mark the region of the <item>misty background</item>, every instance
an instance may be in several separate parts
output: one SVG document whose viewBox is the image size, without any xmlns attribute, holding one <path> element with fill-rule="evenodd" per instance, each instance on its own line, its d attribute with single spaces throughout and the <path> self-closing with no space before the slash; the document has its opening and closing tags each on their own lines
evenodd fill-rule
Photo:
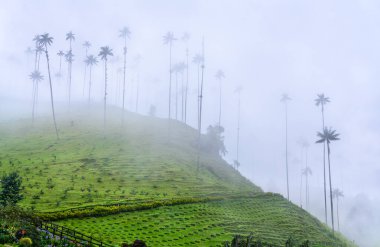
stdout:
<svg viewBox="0 0 380 247">
<path fill-rule="evenodd" d="M 120 28 L 127 26 L 132 33 L 127 43 L 126 108 L 135 112 L 137 88 L 139 92 L 137 112 L 147 115 L 151 105 L 157 106 L 157 117 L 167 118 L 167 92 L 169 77 L 169 47 L 163 44 L 163 36 L 170 30 L 178 40 L 173 43 L 173 63 L 186 62 L 186 46 L 189 50 L 189 74 L 190 86 L 188 123 L 196 127 L 197 81 L 196 65 L 190 62 L 195 55 L 201 52 L 203 36 L 205 44 L 204 113 L 203 132 L 209 125 L 218 123 L 219 83 L 214 74 L 220 69 L 224 71 L 222 124 L 225 128 L 225 142 L 228 152 L 225 158 L 231 163 L 236 158 L 237 100 L 236 87 L 241 86 L 240 172 L 264 190 L 286 194 L 285 159 L 285 117 L 284 106 L 280 101 L 281 95 L 287 92 L 292 99 L 288 106 L 288 124 L 290 196 L 292 202 L 299 205 L 301 169 L 305 166 L 305 154 L 300 142 L 309 141 L 308 163 L 313 173 L 309 178 L 311 213 L 324 222 L 322 145 L 316 143 L 316 132 L 321 130 L 321 112 L 313 100 L 322 92 L 332 100 L 325 107 L 326 126 L 331 126 L 341 134 L 341 140 L 333 143 L 331 157 L 333 187 L 343 191 L 344 196 L 340 201 L 340 227 L 342 232 L 361 246 L 380 246 L 380 193 L 380 113 L 380 2 L 373 0 L 348 1 L 254 0 L 229 1 L 225 0 L 185 0 L 99 1 L 0 0 L 0 117 L 2 121 L 31 117 L 32 85 L 29 75 L 33 70 L 34 54 L 29 55 L 25 52 L 28 47 L 34 48 L 33 36 L 47 32 L 54 37 L 53 44 L 49 49 L 55 98 L 58 104 L 67 102 L 67 63 L 62 60 L 62 78 L 54 77 L 59 69 L 59 58 L 55 53 L 69 50 L 66 33 L 71 31 L 77 36 L 72 49 L 75 56 L 73 64 L 73 101 L 82 102 L 85 50 L 82 44 L 88 40 L 92 45 L 88 54 L 98 55 L 101 46 L 110 46 L 114 54 L 109 63 L 109 105 L 121 105 L 121 97 L 116 90 L 123 77 L 117 70 L 123 66 L 123 39 L 118 37 Z M 41 82 L 36 116 L 50 113 L 47 75 L 45 69 L 46 58 L 42 57 L 40 67 L 45 80 Z M 102 102 L 104 75 L 102 62 L 93 68 L 93 101 Z M 191 34 L 188 42 L 180 41 L 185 32 Z"/>
</svg>

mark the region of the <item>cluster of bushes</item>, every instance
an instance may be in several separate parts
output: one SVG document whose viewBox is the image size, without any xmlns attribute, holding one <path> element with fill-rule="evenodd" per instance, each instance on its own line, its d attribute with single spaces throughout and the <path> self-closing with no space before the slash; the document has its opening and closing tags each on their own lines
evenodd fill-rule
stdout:
<svg viewBox="0 0 380 247">
<path fill-rule="evenodd" d="M 224 247 L 275 247 L 275 245 L 263 242 L 260 239 L 256 240 L 253 237 L 252 232 L 249 236 L 245 237 L 243 237 L 239 235 L 234 236 L 234 237 L 231 242 L 226 242 L 224 243 Z M 309 240 L 307 240 L 301 243 L 302 244 L 297 244 L 295 240 L 290 236 L 283 246 L 288 247 L 309 247 L 311 246 Z"/>
<path fill-rule="evenodd" d="M 189 198 L 175 199 L 156 201 L 148 202 L 144 202 L 137 204 L 128 204 L 106 205 L 102 205 L 90 207 L 72 209 L 68 210 L 52 212 L 45 212 L 37 213 L 36 215 L 43 220 L 48 221 L 53 221 L 65 219 L 69 218 L 73 218 L 96 217 L 103 216 L 125 212 L 144 210 L 151 209 L 163 206 L 171 206 L 175 205 L 205 202 L 217 200 L 222 200 L 222 197 L 206 197 L 204 198 Z"/>
</svg>

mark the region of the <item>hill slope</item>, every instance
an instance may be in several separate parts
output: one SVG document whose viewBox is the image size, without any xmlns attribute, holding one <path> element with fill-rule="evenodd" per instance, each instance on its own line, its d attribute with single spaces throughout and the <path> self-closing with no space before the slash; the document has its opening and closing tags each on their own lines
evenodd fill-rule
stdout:
<svg viewBox="0 0 380 247">
<path fill-rule="evenodd" d="M 150 246 L 203 246 L 213 246 L 230 239 L 233 233 L 247 234 L 252 232 L 265 242 L 280 245 L 291 235 L 299 241 L 310 239 L 314 245 L 344 246 L 348 243 L 342 237 L 334 238 L 329 230 L 316 219 L 303 210 L 285 200 L 282 196 L 262 192 L 260 188 L 243 177 L 223 160 L 218 155 L 202 152 L 199 173 L 196 166 L 197 131 L 181 123 L 126 113 L 124 125 L 122 125 L 122 111 L 111 107 L 108 114 L 106 132 L 103 128 L 101 115 L 97 107 L 89 109 L 76 109 L 83 114 L 70 114 L 58 116 L 60 139 L 56 140 L 50 117 L 40 118 L 33 124 L 27 119 L 0 124 L 0 175 L 16 169 L 23 178 L 25 199 L 21 203 L 22 207 L 31 208 L 45 215 L 91 209 L 93 214 L 98 209 L 97 205 L 125 205 L 129 207 L 135 205 L 136 209 L 148 202 L 186 201 L 195 203 L 179 205 L 173 203 L 166 206 L 128 212 L 103 217 L 79 219 L 73 218 L 59 221 L 59 223 L 77 228 L 113 243 L 132 240 L 136 238 L 146 239 Z"/>
</svg>

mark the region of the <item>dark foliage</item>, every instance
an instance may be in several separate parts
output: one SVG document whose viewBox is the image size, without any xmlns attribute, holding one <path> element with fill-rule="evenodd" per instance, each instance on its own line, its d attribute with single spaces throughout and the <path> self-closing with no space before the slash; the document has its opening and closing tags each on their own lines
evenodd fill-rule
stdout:
<svg viewBox="0 0 380 247">
<path fill-rule="evenodd" d="M 211 125 L 207 128 L 207 132 L 205 136 L 203 136 L 202 141 L 202 150 L 209 153 L 220 155 L 220 154 L 224 156 L 227 152 L 227 151 L 224 144 L 224 136 L 222 135 L 224 131 L 223 127 L 218 125 L 212 126 Z"/>
<path fill-rule="evenodd" d="M 21 186 L 22 180 L 20 176 L 19 176 L 17 172 L 13 172 L 8 175 L 5 175 L 1 180 L 0 202 L 0 205 L 5 207 L 6 206 L 12 206 L 16 205 L 19 201 L 23 199 L 23 197 L 21 194 Z"/>
</svg>

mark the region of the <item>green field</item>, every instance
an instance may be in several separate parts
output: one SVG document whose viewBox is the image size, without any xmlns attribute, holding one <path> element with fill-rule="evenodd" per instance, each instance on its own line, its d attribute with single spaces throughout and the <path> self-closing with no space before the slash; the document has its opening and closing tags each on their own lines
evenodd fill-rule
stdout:
<svg viewBox="0 0 380 247">
<path fill-rule="evenodd" d="M 100 215 L 97 210 L 101 207 L 119 209 L 124 206 L 123 212 L 102 217 L 73 218 L 74 213 L 68 219 L 57 221 L 62 224 L 113 243 L 130 242 L 137 238 L 147 241 L 148 246 L 218 246 L 223 242 L 231 239 L 233 234 L 253 234 L 264 242 L 282 246 L 288 237 L 292 236 L 299 242 L 308 239 L 316 246 L 345 246 L 347 243 L 344 237 L 333 237 L 331 231 L 309 214 L 295 205 L 290 203 L 281 196 L 263 193 L 261 189 L 243 177 L 220 157 L 214 154 L 202 152 L 199 173 L 196 166 L 197 142 L 197 131 L 179 122 L 147 117 L 129 113 L 125 115 L 125 124 L 121 124 L 121 110 L 109 108 L 106 131 L 103 131 L 101 112 L 98 108 L 84 109 L 80 105 L 77 110 L 83 114 L 68 114 L 58 116 L 60 139 L 56 140 L 50 117 L 38 118 L 33 125 L 30 119 L 23 119 L 0 123 L 0 175 L 17 170 L 23 178 L 25 200 L 20 203 L 22 207 L 35 210 L 39 215 L 53 215 L 61 212 L 78 212 L 86 210 L 93 216 Z M 156 206 L 141 208 L 147 203 L 152 203 Z"/>
</svg>

